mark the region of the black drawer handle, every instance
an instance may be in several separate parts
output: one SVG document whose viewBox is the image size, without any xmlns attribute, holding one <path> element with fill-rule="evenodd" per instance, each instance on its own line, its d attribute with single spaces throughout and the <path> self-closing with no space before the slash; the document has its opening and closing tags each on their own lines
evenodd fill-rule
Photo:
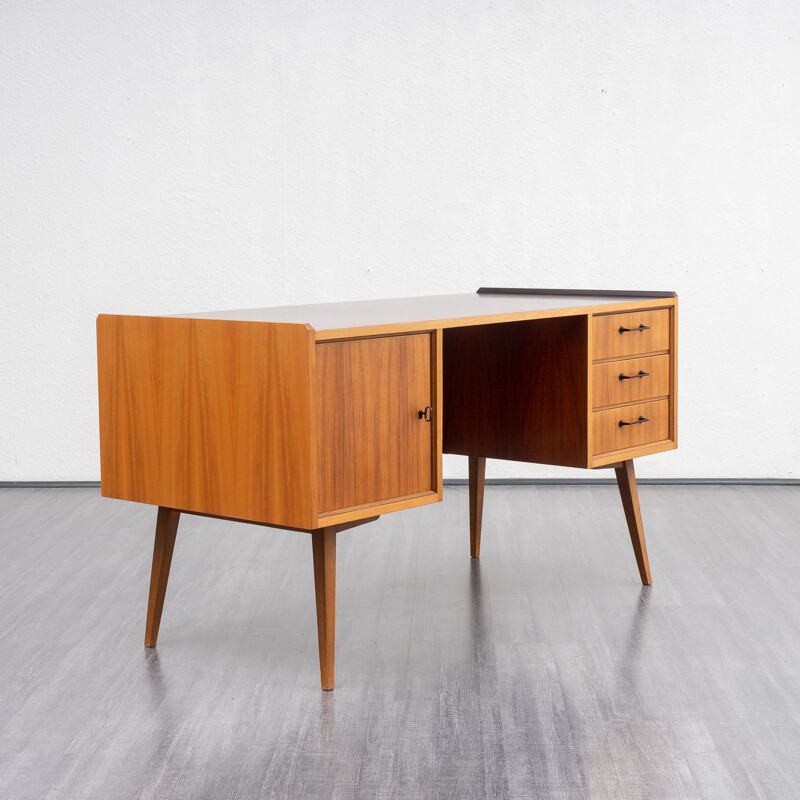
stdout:
<svg viewBox="0 0 800 800">
<path fill-rule="evenodd" d="M 634 328 L 627 328 L 622 325 L 619 329 L 619 333 L 623 334 L 626 332 L 642 332 L 651 328 L 641 323 L 638 327 Z"/>
<path fill-rule="evenodd" d="M 649 376 L 651 374 L 641 370 L 640 370 L 638 374 L 632 375 L 625 375 L 624 373 L 620 373 L 619 378 L 620 381 L 623 381 L 627 379 L 638 379 Z"/>
<path fill-rule="evenodd" d="M 621 428 L 625 426 L 643 424 L 641 423 L 649 422 L 649 419 L 645 417 L 640 415 L 637 420 L 632 422 L 628 422 L 621 420 L 619 422 L 619 427 Z"/>
<path fill-rule="evenodd" d="M 427 422 L 432 422 L 432 414 L 433 410 L 431 406 L 426 406 L 424 410 L 418 410 L 418 418 L 423 419 Z"/>
</svg>

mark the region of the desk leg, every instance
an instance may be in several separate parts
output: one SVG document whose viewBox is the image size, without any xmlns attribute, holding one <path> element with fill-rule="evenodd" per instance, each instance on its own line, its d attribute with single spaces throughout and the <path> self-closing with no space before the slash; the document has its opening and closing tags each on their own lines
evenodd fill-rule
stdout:
<svg viewBox="0 0 800 800">
<path fill-rule="evenodd" d="M 470 527 L 470 550 L 472 558 L 478 558 L 480 554 L 481 533 L 484 495 L 486 458 L 469 456 L 469 505 Z"/>
<path fill-rule="evenodd" d="M 316 601 L 320 669 L 322 690 L 334 689 L 335 619 L 336 542 L 336 533 L 375 521 L 377 516 L 362 519 L 318 529 L 311 531 Z"/>
<path fill-rule="evenodd" d="M 173 552 L 180 516 L 180 512 L 171 508 L 159 507 L 158 511 L 152 564 L 150 588 L 146 621 L 145 646 L 152 647 L 156 645 Z"/>
<path fill-rule="evenodd" d="M 615 472 L 633 548 L 642 583 L 648 586 L 652 583 L 640 509 L 636 480 L 634 471 L 633 460 L 627 460 L 615 466 Z"/>
<path fill-rule="evenodd" d="M 312 531 L 312 541 L 316 602 L 321 685 L 323 690 L 332 690 L 334 686 L 335 622 L 335 591 L 336 539 L 337 527 L 333 526 Z"/>
</svg>

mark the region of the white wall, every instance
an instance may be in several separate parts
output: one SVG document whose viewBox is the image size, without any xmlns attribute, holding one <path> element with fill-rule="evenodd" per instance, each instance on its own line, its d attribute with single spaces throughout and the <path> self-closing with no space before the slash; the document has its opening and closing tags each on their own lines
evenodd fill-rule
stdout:
<svg viewBox="0 0 800 800">
<path fill-rule="evenodd" d="M 471 291 L 481 285 L 673 289 L 680 294 L 680 450 L 641 461 L 643 477 L 800 477 L 800 325 L 800 5 L 795 0 L 467 2 L 137 2 L 0 1 L 0 480 L 98 478 L 94 322 L 97 312 L 158 314 L 176 311 Z M 492 475 L 568 476 L 565 470 L 494 463 Z M 450 460 L 448 475 L 464 475 L 463 459 Z"/>
</svg>

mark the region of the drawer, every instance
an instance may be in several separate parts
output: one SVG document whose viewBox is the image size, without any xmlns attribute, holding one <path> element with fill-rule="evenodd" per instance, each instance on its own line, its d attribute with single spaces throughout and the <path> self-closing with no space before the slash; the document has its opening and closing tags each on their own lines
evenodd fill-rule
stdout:
<svg viewBox="0 0 800 800">
<path fill-rule="evenodd" d="M 593 317 L 593 356 L 595 360 L 628 356 L 669 350 L 669 309 L 661 309 L 606 315 L 601 315 Z"/>
<path fill-rule="evenodd" d="M 669 439 L 669 399 L 663 399 L 593 412 L 594 453 L 597 455 Z"/>
<path fill-rule="evenodd" d="M 593 365 L 593 404 L 595 408 L 667 396 L 670 392 L 670 355 L 659 355 L 597 364 Z"/>
</svg>

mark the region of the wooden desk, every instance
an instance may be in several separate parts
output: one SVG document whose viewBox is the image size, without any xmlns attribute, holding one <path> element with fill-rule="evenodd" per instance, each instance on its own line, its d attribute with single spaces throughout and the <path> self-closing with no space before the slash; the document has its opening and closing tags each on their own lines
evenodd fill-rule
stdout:
<svg viewBox="0 0 800 800">
<path fill-rule="evenodd" d="M 586 468 L 614 467 L 642 583 L 651 582 L 632 459 L 677 447 L 677 299 L 674 293 L 571 291 L 524 289 L 482 289 L 469 294 L 174 315 L 163 317 L 100 315 L 97 321 L 102 495 L 159 506 L 144 645 L 156 643 L 180 512 L 237 520 L 312 533 L 322 688 L 334 686 L 335 548 L 337 533 L 387 513 L 442 500 L 442 452 L 468 455 L 471 556 L 479 556 L 486 457 Z"/>
</svg>

